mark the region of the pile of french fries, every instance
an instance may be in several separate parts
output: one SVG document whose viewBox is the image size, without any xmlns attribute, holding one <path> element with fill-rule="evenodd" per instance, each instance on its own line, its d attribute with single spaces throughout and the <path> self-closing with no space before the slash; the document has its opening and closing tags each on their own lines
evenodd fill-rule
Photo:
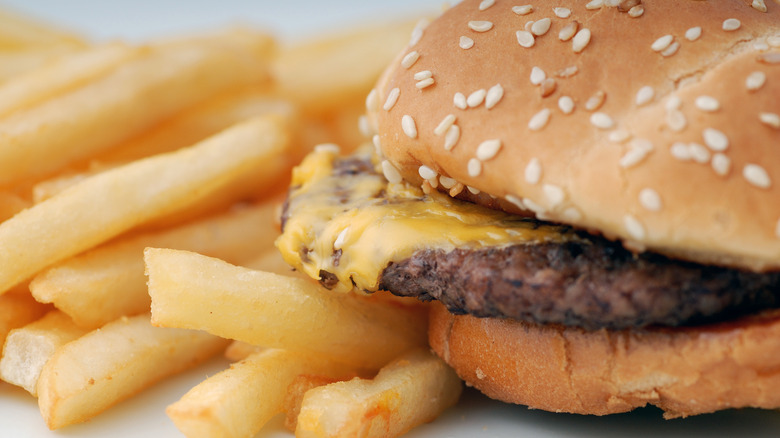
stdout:
<svg viewBox="0 0 780 438">
<path fill-rule="evenodd" d="M 274 416 L 284 413 L 287 427 L 299 437 L 396 436 L 432 419 L 457 401 L 462 387 L 454 373 L 426 349 L 426 309 L 418 303 L 378 295 L 334 294 L 290 271 L 272 245 L 279 232 L 279 209 L 292 167 L 316 144 L 337 143 L 345 151 L 357 147 L 370 134 L 359 128 L 366 95 L 383 69 L 408 42 L 415 21 L 354 30 L 288 48 L 260 30 L 234 27 L 133 45 L 121 42 L 94 44 L 78 35 L 0 11 L 0 338 L 3 342 L 0 379 L 23 388 L 36 398 L 45 424 L 53 430 L 87 420 L 161 380 L 221 353 L 234 364 L 202 382 L 167 408 L 167 415 L 187 437 L 253 437 Z"/>
</svg>

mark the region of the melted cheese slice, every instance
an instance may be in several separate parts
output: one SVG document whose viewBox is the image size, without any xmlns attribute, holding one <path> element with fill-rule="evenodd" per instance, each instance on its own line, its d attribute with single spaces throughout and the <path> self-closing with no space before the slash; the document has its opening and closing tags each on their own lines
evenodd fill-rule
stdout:
<svg viewBox="0 0 780 438">
<path fill-rule="evenodd" d="M 476 249 L 543 242 L 558 242 L 575 238 L 574 234 L 559 226 L 547 225 L 451 198 L 437 192 L 426 195 L 421 190 L 406 183 L 390 184 L 377 172 L 345 172 L 345 164 L 361 164 L 374 168 L 367 155 L 339 159 L 332 151 L 320 150 L 309 155 L 294 171 L 283 232 L 275 244 L 290 265 L 316 279 L 321 279 L 322 270 L 333 274 L 339 279 L 333 290 L 345 292 L 355 289 L 366 292 L 376 291 L 382 272 L 389 264 L 407 259 L 419 250 L 434 249 L 449 251 L 459 248 Z"/>
</svg>

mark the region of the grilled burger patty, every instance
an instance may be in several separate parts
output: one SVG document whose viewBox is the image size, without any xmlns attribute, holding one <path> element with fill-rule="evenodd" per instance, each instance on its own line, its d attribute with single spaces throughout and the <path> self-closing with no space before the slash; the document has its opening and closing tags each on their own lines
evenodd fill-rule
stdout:
<svg viewBox="0 0 780 438">
<path fill-rule="evenodd" d="M 676 326 L 724 320 L 757 310 L 780 307 L 780 272 L 757 273 L 675 260 L 649 252 L 635 254 L 625 249 L 620 243 L 565 227 L 508 215 L 498 223 L 547 233 L 547 237 L 538 241 L 503 242 L 499 245 L 471 246 L 447 250 L 435 247 L 417 250 L 405 257 L 374 266 L 367 276 L 377 278 L 372 287 L 363 286 L 344 266 L 346 255 L 334 245 L 314 242 L 324 236 L 307 231 L 306 238 L 296 242 L 301 265 L 312 263 L 315 247 L 330 248 L 318 257 L 332 266 L 309 271 L 327 288 L 343 287 L 345 282 L 367 292 L 382 289 L 397 295 L 440 300 L 452 313 L 579 326 L 587 329 L 640 327 L 654 325 Z M 355 214 L 367 210 L 367 204 L 377 209 L 374 215 L 384 215 L 383 206 L 388 205 L 395 211 L 405 208 L 416 209 L 414 216 L 424 215 L 433 207 L 430 194 L 402 200 L 392 194 L 393 190 L 375 170 L 367 154 L 343 158 L 311 158 L 312 180 L 293 187 L 283 213 L 284 223 L 296 215 L 316 215 L 321 218 L 323 228 L 329 228 L 338 215 L 346 215 L 351 223 L 357 222 Z M 448 212 L 460 204 L 473 210 L 474 205 L 449 198 Z M 445 235 L 458 231 L 442 226 L 433 228 Z M 386 252 L 379 242 L 374 242 L 376 254 Z M 403 240 L 401 235 L 386 236 L 390 242 Z M 385 223 L 396 220 L 389 216 L 376 219 Z M 549 233 L 563 236 L 550 240 Z"/>
</svg>

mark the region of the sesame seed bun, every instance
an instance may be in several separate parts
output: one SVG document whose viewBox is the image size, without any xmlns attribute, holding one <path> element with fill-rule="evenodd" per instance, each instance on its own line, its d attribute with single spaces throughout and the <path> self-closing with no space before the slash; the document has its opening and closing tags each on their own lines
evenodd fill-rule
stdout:
<svg viewBox="0 0 780 438">
<path fill-rule="evenodd" d="M 664 410 L 667 418 L 693 415 L 740 407 L 776 408 L 780 403 L 780 357 L 776 353 L 780 348 L 780 314 L 776 311 L 732 322 L 700 327 L 614 331 L 604 330 L 590 332 L 575 328 L 451 314 L 440 304 L 433 304 L 429 326 L 430 342 L 435 352 L 454 368 L 463 379 L 492 398 L 550 411 L 601 415 L 624 412 L 646 405 L 655 405 Z"/>
<path fill-rule="evenodd" d="M 386 174 L 433 187 L 456 187 L 454 194 L 480 193 L 484 203 L 495 199 L 506 208 L 620 238 L 634 250 L 650 250 L 681 258 L 760 271 L 780 268 L 780 97 L 780 3 L 736 0 L 709 2 L 672 0 L 601 2 L 563 0 L 534 2 L 531 12 L 513 2 L 464 1 L 415 33 L 415 38 L 388 70 L 368 100 L 369 115 L 377 130 Z"/>
</svg>

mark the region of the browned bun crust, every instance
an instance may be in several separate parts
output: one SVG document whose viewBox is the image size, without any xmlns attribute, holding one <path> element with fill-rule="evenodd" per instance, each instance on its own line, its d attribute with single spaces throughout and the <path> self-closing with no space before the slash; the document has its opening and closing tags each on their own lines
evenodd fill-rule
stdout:
<svg viewBox="0 0 780 438">
<path fill-rule="evenodd" d="M 431 310 L 429 337 L 433 350 L 457 371 L 462 379 L 492 398 L 548 411 L 601 415 L 624 412 L 647 405 L 655 405 L 664 410 L 666 417 L 686 416 L 740 407 L 776 408 L 780 403 L 780 315 L 777 311 L 728 323 L 691 328 L 614 331 L 603 330 L 592 332 L 558 326 L 545 326 L 515 321 L 452 315 L 441 304 L 435 303 Z"/>
<path fill-rule="evenodd" d="M 562 0 L 533 2 L 534 11 L 524 16 L 511 11 L 517 2 L 497 0 L 493 6 L 480 10 L 480 1 L 463 1 L 426 27 L 419 42 L 407 48 L 387 71 L 369 104 L 383 154 L 406 179 L 421 184 L 418 168 L 423 164 L 437 173 L 428 183 L 441 186 L 440 175 L 535 212 L 541 217 L 599 231 L 624 240 L 633 248 L 649 249 L 692 260 L 761 270 L 780 268 L 780 120 L 780 3 L 766 1 L 766 12 L 760 11 L 760 3 L 743 0 L 703 1 L 664 0 L 617 2 L 629 6 L 641 3 L 642 15 L 607 6 L 589 10 L 587 1 Z M 489 110 L 484 102 L 472 108 L 460 109 L 453 104 L 455 94 L 490 89 L 500 83 L 504 94 Z M 575 20 L 592 34 L 581 53 L 575 53 L 572 40 L 562 41 L 558 32 Z M 521 46 L 516 35 L 529 22 L 548 18 L 552 26 L 528 48 Z M 444 148 L 445 136 L 433 132 L 448 114 L 454 115 L 461 136 L 451 151 Z M 478 145 L 493 139 L 501 140 L 500 150 L 477 157 Z M 550 111 L 549 121 L 532 129 L 528 122 L 544 108 Z M 535 86 L 530 79 L 534 67 L 540 68 L 552 82 Z M 418 90 L 416 72 L 430 71 L 434 84 Z M 411 139 L 401 127 L 404 115 L 415 121 L 417 136 Z M 566 115 L 557 103 L 566 95 L 574 101 L 574 111 Z M 480 33 L 468 27 L 471 21 L 492 22 L 491 29 Z M 382 108 L 392 89 L 400 91 L 396 104 L 388 110 Z M 590 98 L 603 92 L 604 100 L 597 110 L 586 109 Z M 414 51 L 420 56 L 408 69 L 401 65 L 402 58 Z M 645 103 L 636 101 L 643 87 L 654 90 Z M 659 52 L 651 47 L 666 34 L 674 38 L 669 46 L 658 43 Z M 727 136 L 728 146 L 711 137 L 712 128 Z M 560 19 L 552 8 L 567 7 L 572 15 Z M 469 50 L 458 46 L 461 35 L 474 40 Z M 526 178 L 526 170 L 537 165 L 539 179 Z M 475 159 L 481 171 L 469 172 L 469 161 Z M 737 30 L 723 30 L 731 23 L 741 23 Z"/>
</svg>

